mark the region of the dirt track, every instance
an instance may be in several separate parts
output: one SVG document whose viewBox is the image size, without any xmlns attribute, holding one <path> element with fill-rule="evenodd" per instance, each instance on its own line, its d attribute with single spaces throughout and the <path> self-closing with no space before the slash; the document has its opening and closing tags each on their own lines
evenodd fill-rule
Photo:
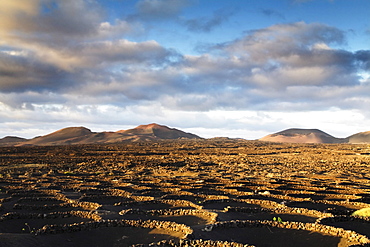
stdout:
<svg viewBox="0 0 370 247">
<path fill-rule="evenodd" d="M 82 145 L 51 147 L 0 147 L 0 246 L 126 246 L 155 243 L 159 246 L 270 246 L 370 246 L 370 219 L 349 216 L 354 210 L 370 207 L 370 147 L 366 145 L 342 144 L 319 145 L 311 144 L 279 144 L 249 141 L 213 140 L 176 141 L 136 143 L 109 145 Z"/>
</svg>

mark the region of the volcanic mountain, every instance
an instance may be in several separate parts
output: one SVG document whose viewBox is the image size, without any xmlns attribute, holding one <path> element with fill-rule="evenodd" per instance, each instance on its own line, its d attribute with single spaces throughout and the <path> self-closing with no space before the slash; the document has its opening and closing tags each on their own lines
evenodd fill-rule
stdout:
<svg viewBox="0 0 370 247">
<path fill-rule="evenodd" d="M 173 139 L 201 139 L 199 136 L 176 129 L 161 125 L 153 124 L 155 123 L 147 125 L 141 125 L 135 128 L 126 130 L 120 130 L 116 132 L 93 132 L 89 129 L 84 127 L 70 127 L 62 129 L 46 135 L 33 138 L 29 140 L 20 138 L 16 139 L 8 137 L 0 139 L 0 146 L 11 146 L 40 145 L 44 146 L 49 145 L 59 145 L 82 144 L 98 144 L 115 143 L 145 141 L 153 141 Z"/>
<path fill-rule="evenodd" d="M 174 128 L 170 128 L 166 126 L 160 125 L 153 123 L 154 124 L 145 125 L 141 125 L 133 129 L 117 131 L 116 133 L 122 133 L 120 134 L 139 136 L 144 136 L 148 138 L 161 139 L 199 139 L 200 137 L 193 134 L 184 132 L 180 130 L 178 130 Z"/>
<path fill-rule="evenodd" d="M 370 131 L 366 131 L 368 132 L 361 132 L 350 136 L 345 139 L 348 139 L 348 143 L 370 143 Z"/>
<path fill-rule="evenodd" d="M 0 140 L 0 146 L 12 146 L 23 142 L 28 141 L 28 139 L 12 136 L 7 136 L 1 139 Z"/>
<path fill-rule="evenodd" d="M 32 139 L 22 144 L 25 145 L 59 145 L 72 144 L 77 143 L 85 138 L 85 137 L 93 134 L 90 129 L 88 129 L 84 127 L 68 127 L 43 136 L 40 136 Z"/>
<path fill-rule="evenodd" d="M 346 142 L 346 139 L 338 138 L 332 136 L 320 130 L 316 129 L 301 129 L 294 128 L 288 129 L 283 131 L 268 135 L 258 140 L 261 141 L 280 142 L 297 143 L 342 143 Z"/>
</svg>

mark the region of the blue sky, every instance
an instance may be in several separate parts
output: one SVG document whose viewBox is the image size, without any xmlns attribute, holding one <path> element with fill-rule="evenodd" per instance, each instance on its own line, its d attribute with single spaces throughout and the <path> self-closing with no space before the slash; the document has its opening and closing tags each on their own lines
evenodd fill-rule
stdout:
<svg viewBox="0 0 370 247">
<path fill-rule="evenodd" d="M 160 17 L 161 15 L 151 18 L 149 23 L 143 23 L 150 31 L 146 33 L 145 38 L 156 40 L 167 47 L 177 49 L 181 52 L 189 52 L 193 53 L 198 43 L 213 43 L 226 42 L 241 37 L 243 33 L 251 30 L 264 28 L 272 25 L 296 22 L 301 22 L 312 23 L 317 22 L 336 27 L 349 34 L 347 38 L 348 46 L 347 48 L 352 50 L 367 49 L 365 41 L 370 39 L 364 36 L 368 30 L 369 21 L 369 13 L 368 8 L 370 5 L 369 1 L 364 0 L 356 1 L 341 1 L 319 0 L 305 1 L 283 0 L 266 1 L 250 0 L 246 1 L 234 0 L 229 1 L 201 0 L 197 1 L 181 1 L 180 8 L 169 18 L 166 16 Z M 137 1 L 106 1 L 107 8 L 110 8 L 110 16 L 112 22 L 114 19 L 137 14 Z M 192 20 L 193 26 L 190 25 Z M 166 6 L 165 2 L 162 6 Z"/>
<path fill-rule="evenodd" d="M 340 138 L 362 131 L 370 131 L 370 124 L 368 106 L 370 102 L 370 20 L 369 15 L 370 1 L 363 0 L 182 0 L 5 0 L 0 2 L 0 14 L 2 18 L 0 25 L 0 137 L 15 135 L 29 138 L 69 126 L 84 126 L 96 131 L 114 131 L 154 122 L 174 127 L 206 137 L 224 136 L 254 139 L 288 128 L 318 128 Z"/>
</svg>

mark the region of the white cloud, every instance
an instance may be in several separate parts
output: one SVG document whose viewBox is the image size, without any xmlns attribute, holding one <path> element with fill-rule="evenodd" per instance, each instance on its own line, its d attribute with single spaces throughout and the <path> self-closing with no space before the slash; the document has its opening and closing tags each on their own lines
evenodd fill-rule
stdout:
<svg viewBox="0 0 370 247">
<path fill-rule="evenodd" d="M 126 21 L 117 19 L 114 24 L 104 21 L 106 22 L 101 22 L 97 29 L 98 34 L 96 38 L 99 39 L 109 39 L 116 38 L 121 39 L 124 35 L 133 33 L 134 34 L 139 34 L 145 31 L 141 24 L 137 23 L 130 23 Z"/>
<path fill-rule="evenodd" d="M 360 79 L 359 80 L 361 84 L 370 84 L 370 72 L 361 72 L 358 74 L 360 77 Z"/>
<path fill-rule="evenodd" d="M 33 51 L 13 50 L 4 53 L 0 68 L 3 72 L 1 87 L 9 92 L 23 92 L 28 90 L 38 92 L 50 92 L 60 95 L 68 102 L 81 104 L 95 102 L 116 105 L 125 105 L 140 104 L 140 101 L 156 101 L 169 109 L 206 111 L 213 109 L 254 109 L 258 110 L 281 109 L 282 104 L 286 111 L 300 109 L 305 110 L 319 107 L 326 109 L 332 106 L 342 107 L 341 102 L 349 98 L 360 99 L 352 102 L 354 108 L 355 101 L 359 104 L 364 96 L 361 91 L 369 87 L 358 79 L 358 69 L 354 66 L 359 58 L 361 63 L 366 60 L 367 53 L 363 52 L 358 54 L 332 48 L 328 49 L 330 43 L 343 41 L 342 33 L 334 28 L 317 24 L 294 23 L 294 24 L 278 25 L 249 33 L 243 38 L 217 47 L 218 53 L 211 52 L 196 56 L 182 55 L 163 47 L 156 41 L 133 42 L 125 39 L 79 42 L 61 49 L 47 48 Z M 18 100 L 12 100 L 20 104 L 29 103 L 26 97 L 23 102 L 20 95 Z M 111 24 L 104 24 L 105 28 L 109 29 Z M 17 57 L 13 54 L 24 54 Z M 306 33 L 313 35 L 309 38 Z M 2 102 L 10 102 L 9 99 Z"/>
</svg>

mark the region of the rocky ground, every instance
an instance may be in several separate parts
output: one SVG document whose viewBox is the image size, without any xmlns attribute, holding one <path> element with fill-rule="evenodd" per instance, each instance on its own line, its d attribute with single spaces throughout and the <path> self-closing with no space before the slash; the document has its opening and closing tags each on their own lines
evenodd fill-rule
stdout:
<svg viewBox="0 0 370 247">
<path fill-rule="evenodd" d="M 357 209 L 370 207 L 370 146 L 350 144 L 282 144 L 237 140 L 216 139 L 208 140 L 150 142 L 107 145 L 77 145 L 46 147 L 0 147 L 0 246 L 206 246 L 370 246 L 370 218 L 350 216 Z"/>
</svg>

